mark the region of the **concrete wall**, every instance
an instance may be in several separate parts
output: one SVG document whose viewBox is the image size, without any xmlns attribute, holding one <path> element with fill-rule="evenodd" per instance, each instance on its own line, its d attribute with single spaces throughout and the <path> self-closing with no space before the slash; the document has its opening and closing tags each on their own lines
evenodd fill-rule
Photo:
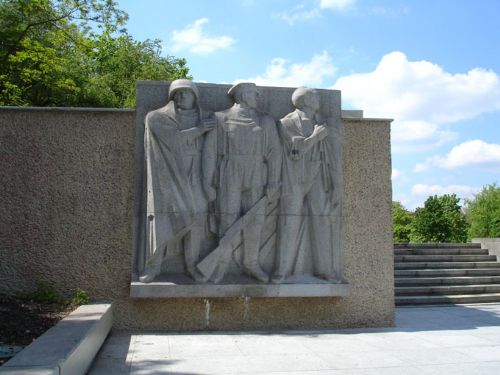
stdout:
<svg viewBox="0 0 500 375">
<path fill-rule="evenodd" d="M 72 295 L 77 287 L 88 291 L 94 300 L 111 300 L 115 302 L 115 327 L 133 329 L 198 330 L 386 326 L 394 324 L 393 256 L 392 245 L 391 200 L 390 120 L 344 119 L 343 171 L 344 179 L 343 212 L 343 257 L 345 276 L 350 284 L 351 294 L 344 298 L 261 298 L 133 300 L 129 298 L 132 257 L 132 226 L 134 182 L 135 111 L 121 110 L 0 108 L 0 293 L 14 293 L 32 289 L 38 281 L 45 281 L 67 296 Z"/>
<path fill-rule="evenodd" d="M 500 238 L 472 238 L 472 243 L 480 243 L 482 249 L 488 249 L 490 255 L 496 255 L 499 260 L 500 258 Z"/>
</svg>

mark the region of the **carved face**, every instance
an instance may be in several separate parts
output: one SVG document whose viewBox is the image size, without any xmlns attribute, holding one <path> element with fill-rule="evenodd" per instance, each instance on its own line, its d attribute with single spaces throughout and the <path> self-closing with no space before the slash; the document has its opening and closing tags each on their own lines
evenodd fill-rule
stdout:
<svg viewBox="0 0 500 375">
<path fill-rule="evenodd" d="M 257 101 L 258 93 L 256 88 L 254 87 L 247 87 L 249 88 L 245 88 L 242 92 L 242 102 L 246 103 L 247 106 L 251 108 L 256 108 L 257 106 Z"/>
<path fill-rule="evenodd" d="M 189 89 L 187 88 L 182 88 L 175 92 L 173 99 L 177 107 L 181 109 L 191 109 L 194 107 L 195 101 L 195 96 L 193 92 Z"/>
</svg>

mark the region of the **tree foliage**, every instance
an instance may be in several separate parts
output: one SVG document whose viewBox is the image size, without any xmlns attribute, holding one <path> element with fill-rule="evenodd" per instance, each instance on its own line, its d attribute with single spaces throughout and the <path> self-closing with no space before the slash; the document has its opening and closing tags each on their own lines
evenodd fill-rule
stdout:
<svg viewBox="0 0 500 375">
<path fill-rule="evenodd" d="M 425 202 L 423 208 L 416 209 L 410 237 L 411 242 L 421 243 L 424 242 L 465 242 L 467 239 L 467 222 L 459 204 L 460 199 L 454 194 L 449 195 L 435 196 L 429 197 Z"/>
<path fill-rule="evenodd" d="M 404 207 L 401 202 L 396 201 L 392 201 L 392 215 L 393 223 L 394 243 L 406 243 L 410 241 L 410 237 L 412 226 L 413 218 L 413 214 Z"/>
<path fill-rule="evenodd" d="M 189 77 L 185 59 L 161 56 L 161 42 L 157 40 L 136 41 L 122 28 L 127 20 L 126 13 L 118 9 L 114 0 L 0 0 L 0 105 L 67 106 L 130 107 L 135 105 L 135 81 L 143 79 L 169 80 Z"/>
<path fill-rule="evenodd" d="M 470 222 L 469 234 L 469 238 L 478 237 L 500 237 L 500 187 L 495 184 L 484 186 L 482 190 L 471 200 L 466 201 L 466 214 L 469 224 Z"/>
</svg>

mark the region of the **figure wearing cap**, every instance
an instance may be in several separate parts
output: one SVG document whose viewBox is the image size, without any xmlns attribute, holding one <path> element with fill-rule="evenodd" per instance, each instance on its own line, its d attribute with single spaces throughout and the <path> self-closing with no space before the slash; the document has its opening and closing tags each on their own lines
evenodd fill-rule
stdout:
<svg viewBox="0 0 500 375">
<path fill-rule="evenodd" d="M 208 240 L 207 217 L 207 198 L 202 187 L 201 156 L 205 134 L 214 128 L 215 120 L 208 118 L 210 114 L 200 109 L 198 88 L 191 80 L 180 79 L 172 82 L 170 86 L 167 105 L 148 113 L 145 120 L 145 142 L 144 140 L 147 186 L 146 269 L 140 278 L 141 282 L 150 282 L 159 274 L 166 250 L 179 246 L 184 254 L 186 272 L 197 281 L 205 281 L 196 269 L 200 251 Z"/>
<path fill-rule="evenodd" d="M 271 279 L 272 283 L 283 283 L 290 275 L 299 275 L 303 273 L 303 256 L 300 252 L 308 251 L 312 257 L 312 266 L 314 275 L 332 282 L 338 282 L 338 276 L 335 272 L 332 236 L 332 217 L 333 207 L 338 204 L 337 193 L 338 187 L 334 185 L 334 170 L 337 164 L 335 158 L 337 157 L 331 141 L 333 133 L 319 112 L 319 97 L 315 90 L 303 86 L 294 91 L 291 100 L 296 109 L 280 120 L 278 126 L 285 153 L 282 176 L 282 189 L 280 201 L 280 213 L 278 225 L 278 246 L 275 270 Z"/>
<path fill-rule="evenodd" d="M 235 102 L 232 107 L 224 111 L 214 113 L 217 121 L 216 129 L 207 136 L 203 161 L 204 182 L 208 195 L 217 195 L 216 204 L 219 221 L 218 226 L 219 238 L 226 240 L 225 235 L 234 225 L 244 215 L 266 196 L 271 199 L 276 199 L 279 186 L 281 159 L 281 150 L 275 122 L 273 118 L 266 114 L 257 110 L 257 89 L 256 84 L 245 82 L 234 85 L 228 92 Z M 261 234 L 265 219 L 265 213 L 264 208 L 243 225 L 241 231 L 243 255 L 243 271 L 248 275 L 262 282 L 269 282 L 269 277 L 261 268 L 258 259 L 261 242 Z M 216 282 L 224 276 L 219 269 L 219 276 L 206 275 Z"/>
</svg>

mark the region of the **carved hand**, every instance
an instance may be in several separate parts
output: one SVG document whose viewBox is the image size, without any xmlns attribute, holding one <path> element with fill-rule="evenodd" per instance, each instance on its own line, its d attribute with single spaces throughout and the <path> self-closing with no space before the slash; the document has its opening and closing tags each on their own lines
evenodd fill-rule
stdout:
<svg viewBox="0 0 500 375">
<path fill-rule="evenodd" d="M 328 131 L 325 125 L 315 125 L 314 128 L 312 135 L 313 136 L 317 138 L 319 140 L 321 140 L 328 136 Z"/>
<path fill-rule="evenodd" d="M 213 119 L 208 119 L 202 120 L 202 122 L 200 128 L 201 134 L 203 134 L 213 129 L 215 129 L 214 128 L 216 124 L 216 120 L 212 118 Z"/>
</svg>

